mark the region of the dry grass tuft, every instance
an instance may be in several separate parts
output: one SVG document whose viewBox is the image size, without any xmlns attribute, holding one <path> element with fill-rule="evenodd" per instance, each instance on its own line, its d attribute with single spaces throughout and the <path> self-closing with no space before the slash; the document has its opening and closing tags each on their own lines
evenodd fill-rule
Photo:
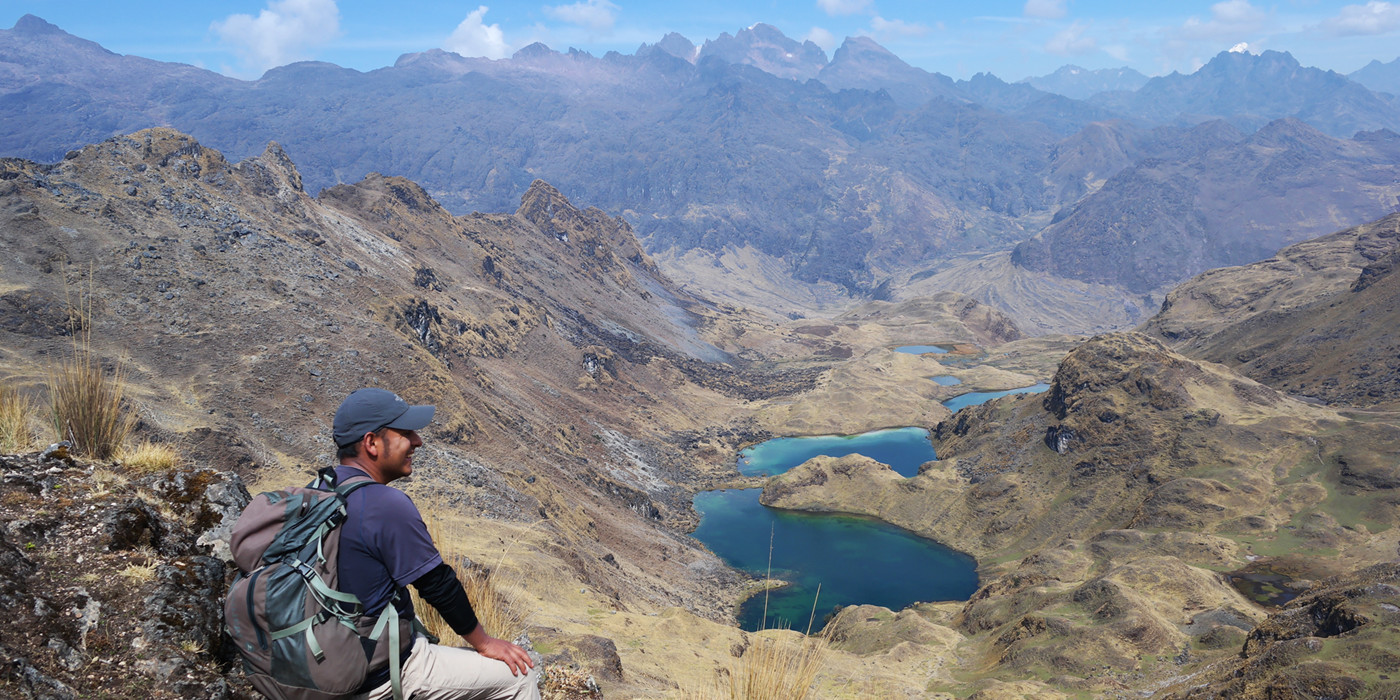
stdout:
<svg viewBox="0 0 1400 700">
<path fill-rule="evenodd" d="M 88 269 L 88 289 L 78 292 L 76 303 L 69 301 L 69 328 L 73 338 L 72 357 L 49 368 L 47 379 L 53 425 L 60 440 L 72 441 L 76 454 L 99 460 L 108 460 L 121 448 L 134 425 L 134 417 L 126 414 L 122 407 L 126 387 L 124 366 L 119 363 L 109 377 L 92 351 L 92 325 L 94 296 L 92 290 L 92 272 Z"/>
<path fill-rule="evenodd" d="M 433 540 L 445 560 L 455 568 L 481 625 L 489 635 L 508 640 L 514 639 L 527 630 L 530 613 L 523 602 L 525 597 L 518 581 L 506 581 L 500 573 L 501 567 L 461 566 L 460 562 L 469 560 L 464 550 L 466 523 L 460 516 L 442 510 L 434 505 L 423 510 L 424 519 Z M 414 600 L 416 613 L 426 628 L 446 645 L 462 646 L 466 643 L 451 629 L 434 608 L 421 602 L 416 591 L 411 591 Z"/>
<path fill-rule="evenodd" d="M 713 688 L 682 689 L 682 697 L 688 700 L 805 700 L 815 696 L 814 685 L 816 676 L 825 663 L 829 642 L 823 637 L 805 637 L 797 638 L 758 636 L 741 657 L 732 662 L 726 679 L 717 679 Z"/>
<path fill-rule="evenodd" d="M 7 384 L 0 384 L 0 450 L 9 453 L 25 451 L 35 446 L 34 432 L 31 428 L 35 407 L 30 399 Z"/>
<path fill-rule="evenodd" d="M 133 585 L 137 586 L 154 580 L 156 572 L 156 566 L 154 562 L 150 562 L 142 564 L 134 563 L 129 565 L 118 574 Z"/>
<path fill-rule="evenodd" d="M 95 498 L 99 498 L 107 496 L 114 490 L 122 488 L 129 484 L 129 480 L 122 474 L 105 468 L 95 468 L 92 474 L 94 485 L 90 495 Z"/>
<path fill-rule="evenodd" d="M 172 471 L 181 465 L 182 460 L 177 450 L 171 446 L 161 443 L 156 443 L 149 441 L 143 441 L 134 447 L 122 447 L 118 454 L 117 458 L 125 467 L 128 472 L 139 474 L 152 474 Z"/>
<path fill-rule="evenodd" d="M 60 438 L 72 441 L 77 454 L 100 460 L 110 459 L 120 448 L 133 426 L 133 419 L 122 410 L 122 399 L 126 388 L 124 371 L 119 365 L 110 377 L 92 355 L 86 340 L 75 341 L 73 356 L 50 369 L 47 377 L 54 427 Z"/>
</svg>

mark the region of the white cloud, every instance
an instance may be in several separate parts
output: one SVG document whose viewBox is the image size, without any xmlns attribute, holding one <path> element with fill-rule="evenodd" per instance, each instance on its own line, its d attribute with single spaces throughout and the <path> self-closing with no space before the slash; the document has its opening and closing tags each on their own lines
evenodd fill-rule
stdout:
<svg viewBox="0 0 1400 700">
<path fill-rule="evenodd" d="M 444 45 L 444 49 L 465 56 L 473 57 L 480 56 L 494 59 L 505 58 L 508 53 L 508 47 L 503 32 L 498 24 L 484 24 L 484 16 L 489 8 L 485 6 L 480 6 L 464 19 L 453 32 Z"/>
<path fill-rule="evenodd" d="M 1320 26 L 1330 34 L 1337 36 L 1374 35 L 1393 32 L 1400 28 L 1400 4 L 1376 0 L 1372 0 L 1363 5 L 1347 5 L 1342 8 L 1337 16 L 1327 19 Z"/>
<path fill-rule="evenodd" d="M 1211 6 L 1212 16 L 1210 20 L 1203 21 L 1195 17 L 1189 18 L 1181 28 L 1181 34 L 1187 39 L 1217 39 L 1227 37 L 1234 38 L 1243 33 L 1250 33 L 1258 30 L 1267 22 L 1268 16 L 1263 10 L 1253 6 L 1248 0 L 1225 0 Z"/>
<path fill-rule="evenodd" d="M 1161 30 L 1158 62 L 1160 72 L 1186 69 L 1192 71 L 1199 69 L 1208 58 L 1241 42 L 1247 42 L 1252 50 L 1258 50 L 1267 44 L 1269 37 L 1279 29 L 1278 22 L 1271 14 L 1245 0 L 1225 0 L 1211 5 L 1211 16 L 1207 19 L 1192 16 L 1183 24 Z"/>
<path fill-rule="evenodd" d="M 1118 44 L 1106 45 L 1101 48 L 1105 53 L 1116 60 L 1125 62 L 1129 62 L 1129 52 L 1126 46 Z"/>
<path fill-rule="evenodd" d="M 1026 0 L 1023 12 L 1025 16 L 1029 17 L 1049 19 L 1057 19 L 1065 17 L 1067 13 L 1066 0 Z"/>
<path fill-rule="evenodd" d="M 558 20 L 600 32 L 608 31 L 613 27 L 619 7 L 608 0 L 586 0 L 568 5 L 548 6 L 544 8 L 546 14 Z"/>
<path fill-rule="evenodd" d="M 836 37 L 832 32 L 820 27 L 814 27 L 802 38 L 807 41 L 811 41 L 820 47 L 826 52 L 830 52 L 837 47 L 838 41 Z"/>
<path fill-rule="evenodd" d="M 867 7 L 871 4 L 871 0 L 817 0 L 817 5 L 830 16 L 834 16 L 860 13 L 865 11 Z"/>
<path fill-rule="evenodd" d="M 1064 56 L 1082 54 L 1093 51 L 1098 47 L 1095 38 L 1083 36 L 1086 26 L 1080 22 L 1076 21 L 1070 26 L 1061 31 L 1054 36 L 1045 44 L 1044 49 L 1050 53 Z"/>
<path fill-rule="evenodd" d="M 260 73 L 270 68 L 311 57 L 312 50 L 329 42 L 339 35 L 339 11 L 335 0 L 274 0 L 255 17 L 247 14 L 233 14 L 223 20 L 212 23 L 211 28 L 223 42 L 230 44 L 248 69 Z"/>
<path fill-rule="evenodd" d="M 929 32 L 929 28 L 923 24 L 906 22 L 902 20 L 887 20 L 877 15 L 871 20 L 871 34 L 877 37 L 890 38 L 921 36 L 925 35 Z"/>
</svg>

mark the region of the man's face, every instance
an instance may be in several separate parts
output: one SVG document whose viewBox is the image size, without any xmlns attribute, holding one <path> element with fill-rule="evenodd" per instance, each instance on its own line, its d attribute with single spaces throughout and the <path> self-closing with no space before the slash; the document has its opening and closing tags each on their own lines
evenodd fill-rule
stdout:
<svg viewBox="0 0 1400 700">
<path fill-rule="evenodd" d="M 384 428 L 377 438 L 378 456 L 375 461 L 381 474 L 385 479 L 384 483 L 400 478 L 408 476 L 412 473 L 412 455 L 415 449 L 423 444 L 416 431 Z"/>
</svg>

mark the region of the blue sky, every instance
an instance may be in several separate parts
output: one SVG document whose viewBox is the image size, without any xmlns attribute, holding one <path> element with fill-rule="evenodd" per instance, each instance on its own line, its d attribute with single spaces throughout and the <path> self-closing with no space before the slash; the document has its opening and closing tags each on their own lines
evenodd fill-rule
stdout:
<svg viewBox="0 0 1400 700">
<path fill-rule="evenodd" d="M 1234 0 L 1137 3 L 1094 0 L 1027 0 L 972 3 L 898 0 L 727 0 L 691 4 L 630 0 L 436 2 L 400 0 L 391 3 L 360 0 L 191 0 L 177 4 L 163 0 L 0 0 L 0 23 L 9 26 L 23 14 L 33 14 L 116 52 L 192 64 L 241 78 L 255 78 L 268 68 L 298 60 L 323 60 L 364 71 L 389 65 L 400 55 L 440 47 L 467 55 L 502 57 L 536 40 L 560 51 L 576 47 L 600 56 L 611 49 L 630 54 L 643 42 L 654 43 L 669 31 L 679 32 L 696 43 L 761 22 L 772 24 L 794 39 L 811 39 L 831 53 L 846 36 L 869 35 L 911 64 L 960 79 L 985 70 L 1009 81 L 1046 74 L 1069 62 L 1091 69 L 1128 65 L 1149 75 L 1192 71 L 1221 51 L 1244 44 L 1254 53 L 1269 49 L 1290 51 L 1302 64 L 1350 73 L 1376 58 L 1387 63 L 1400 56 L 1400 0 L 1359 2 Z"/>
</svg>

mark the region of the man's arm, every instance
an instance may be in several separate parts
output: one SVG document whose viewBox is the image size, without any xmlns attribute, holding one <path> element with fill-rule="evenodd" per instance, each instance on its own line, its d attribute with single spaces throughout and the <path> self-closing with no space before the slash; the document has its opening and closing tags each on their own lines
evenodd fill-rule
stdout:
<svg viewBox="0 0 1400 700">
<path fill-rule="evenodd" d="M 452 568 L 443 562 L 412 583 L 422 598 L 434 607 L 453 630 L 483 656 L 505 662 L 516 676 L 527 673 L 533 664 L 527 653 L 515 644 L 489 636 L 479 622 L 464 589 Z"/>
</svg>

